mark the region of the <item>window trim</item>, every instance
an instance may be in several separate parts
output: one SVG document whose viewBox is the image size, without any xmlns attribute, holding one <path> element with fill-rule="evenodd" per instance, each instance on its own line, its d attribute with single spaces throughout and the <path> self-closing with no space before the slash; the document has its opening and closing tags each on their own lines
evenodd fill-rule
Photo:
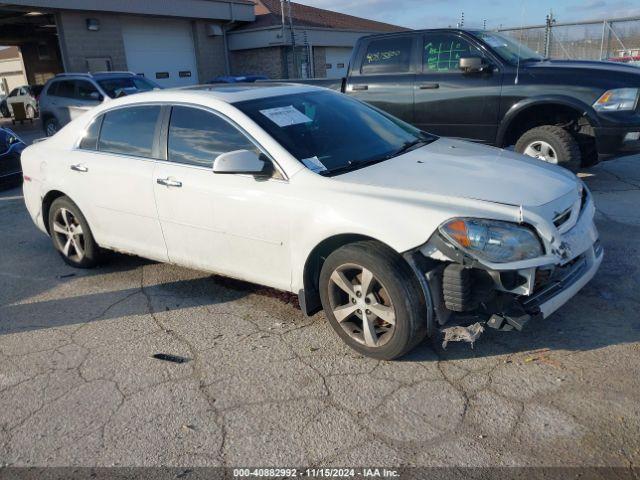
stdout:
<svg viewBox="0 0 640 480">
<path fill-rule="evenodd" d="M 274 157 L 250 134 L 236 122 L 220 112 L 206 106 L 179 101 L 169 102 L 165 101 L 159 102 L 143 102 L 117 106 L 101 111 L 87 122 L 85 130 L 99 117 L 120 109 L 141 106 L 157 106 L 161 108 L 154 134 L 154 142 L 152 153 L 157 151 L 157 158 L 152 158 L 120 153 L 114 153 L 97 150 L 89 150 L 78 148 L 83 137 L 79 136 L 75 141 L 72 150 L 101 155 L 113 155 L 143 161 L 159 162 L 171 165 L 177 165 L 187 168 L 194 168 L 213 172 L 211 168 L 168 161 L 168 131 L 170 114 L 172 106 L 182 106 L 200 109 L 216 115 L 233 126 L 246 136 L 272 163 L 282 178 L 271 177 L 269 180 L 279 181 L 289 183 L 289 177 Z M 102 132 L 102 124 L 101 124 L 98 141 Z M 252 177 L 254 176 L 238 174 L 240 176 Z"/>
</svg>

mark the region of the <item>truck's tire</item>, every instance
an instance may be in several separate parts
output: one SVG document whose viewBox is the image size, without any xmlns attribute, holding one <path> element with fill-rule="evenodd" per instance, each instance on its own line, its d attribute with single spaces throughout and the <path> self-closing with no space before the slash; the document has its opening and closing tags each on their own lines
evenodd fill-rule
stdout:
<svg viewBox="0 0 640 480">
<path fill-rule="evenodd" d="M 567 131 L 561 127 L 553 125 L 545 125 L 530 129 L 521 136 L 516 143 L 515 150 L 520 153 L 538 158 L 549 163 L 556 164 L 575 172 L 581 167 L 581 153 L 579 145 L 575 138 Z"/>
<path fill-rule="evenodd" d="M 54 135 L 60 128 L 59 122 L 58 122 L 56 118 L 52 117 L 50 117 L 44 121 L 44 125 L 43 125 L 45 133 L 48 137 L 50 137 Z"/>
<path fill-rule="evenodd" d="M 49 231 L 55 248 L 67 264 L 77 268 L 91 268 L 97 265 L 102 257 L 102 251 L 95 241 L 87 221 L 78 207 L 72 200 L 64 195 L 54 200 L 49 210 Z"/>
<path fill-rule="evenodd" d="M 390 360 L 404 355 L 424 339 L 427 333 L 427 311 L 421 288 L 415 275 L 400 255 L 376 241 L 360 241 L 342 247 L 331 253 L 324 262 L 319 279 L 319 286 L 322 305 L 332 327 L 347 345 L 360 353 L 374 358 Z"/>
</svg>

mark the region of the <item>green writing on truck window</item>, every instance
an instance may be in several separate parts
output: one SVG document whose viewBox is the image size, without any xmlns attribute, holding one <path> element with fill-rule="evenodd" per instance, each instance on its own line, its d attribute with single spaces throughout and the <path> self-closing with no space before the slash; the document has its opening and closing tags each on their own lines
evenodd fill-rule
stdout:
<svg viewBox="0 0 640 480">
<path fill-rule="evenodd" d="M 372 52 L 367 52 L 366 59 L 367 63 L 378 63 L 388 61 L 396 57 L 400 56 L 401 52 L 400 50 L 386 50 L 388 51 Z"/>
<path fill-rule="evenodd" d="M 424 62 L 426 70 L 439 72 L 444 71 L 457 70 L 459 65 L 459 59 L 469 53 L 469 49 L 468 45 L 456 40 L 442 42 L 430 42 L 424 45 Z"/>
</svg>

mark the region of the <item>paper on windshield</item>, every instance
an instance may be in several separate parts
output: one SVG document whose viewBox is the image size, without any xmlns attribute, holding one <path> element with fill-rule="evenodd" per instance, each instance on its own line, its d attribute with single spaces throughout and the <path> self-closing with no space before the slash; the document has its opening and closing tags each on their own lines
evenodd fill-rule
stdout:
<svg viewBox="0 0 640 480">
<path fill-rule="evenodd" d="M 311 122 L 312 120 L 304 114 L 291 105 L 289 106 L 260 110 L 261 113 L 275 123 L 280 127 L 292 126 L 293 125 Z"/>
<path fill-rule="evenodd" d="M 316 172 L 326 171 L 327 169 L 320 161 L 317 156 L 313 156 L 315 157 L 306 158 L 301 160 L 302 163 L 308 168 L 312 171 L 318 173 Z"/>
</svg>

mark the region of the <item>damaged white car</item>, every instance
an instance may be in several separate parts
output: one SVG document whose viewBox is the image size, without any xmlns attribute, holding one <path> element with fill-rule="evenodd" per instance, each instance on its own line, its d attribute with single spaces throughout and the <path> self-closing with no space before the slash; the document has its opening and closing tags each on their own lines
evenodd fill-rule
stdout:
<svg viewBox="0 0 640 480">
<path fill-rule="evenodd" d="M 80 268 L 97 265 L 105 248 L 208 271 L 297 293 L 304 312 L 310 316 L 322 308 L 335 331 L 352 348 L 371 357 L 391 359 L 402 355 L 455 318 L 500 329 L 520 329 L 528 321 L 548 316 L 566 302 L 593 277 L 604 256 L 594 223 L 594 201 L 583 183 L 567 170 L 510 152 L 432 136 L 348 96 L 311 86 L 259 85 L 205 86 L 145 93 L 103 104 L 68 125 L 52 138 L 27 148 L 22 155 L 25 201 L 34 222 L 49 235 L 65 261 Z"/>
</svg>

